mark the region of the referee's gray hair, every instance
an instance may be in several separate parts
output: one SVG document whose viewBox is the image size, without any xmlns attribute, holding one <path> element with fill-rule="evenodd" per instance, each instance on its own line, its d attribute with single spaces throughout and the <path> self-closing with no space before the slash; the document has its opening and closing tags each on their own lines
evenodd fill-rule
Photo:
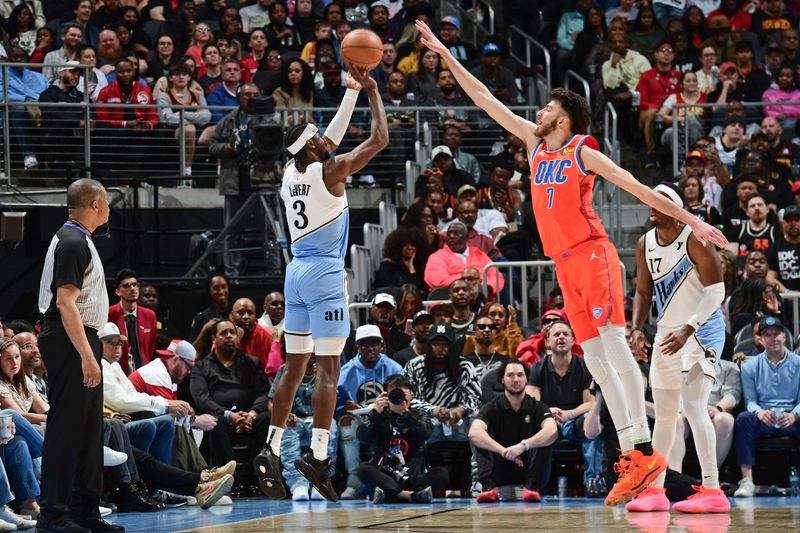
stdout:
<svg viewBox="0 0 800 533">
<path fill-rule="evenodd" d="M 105 191 L 105 187 L 98 181 L 88 178 L 83 178 L 77 180 L 69 185 L 67 192 L 67 199 L 68 209 L 78 211 L 85 209 L 93 201 Z"/>
</svg>

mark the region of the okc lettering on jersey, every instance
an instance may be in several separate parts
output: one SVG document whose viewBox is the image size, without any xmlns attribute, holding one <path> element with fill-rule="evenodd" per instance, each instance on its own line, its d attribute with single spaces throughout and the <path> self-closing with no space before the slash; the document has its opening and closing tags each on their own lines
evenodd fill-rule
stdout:
<svg viewBox="0 0 800 533">
<path fill-rule="evenodd" d="M 568 177 L 566 170 L 572 167 L 572 159 L 563 159 L 561 160 L 546 160 L 540 161 L 537 167 L 533 182 L 534 185 L 540 185 L 561 184 L 565 183 Z"/>
</svg>

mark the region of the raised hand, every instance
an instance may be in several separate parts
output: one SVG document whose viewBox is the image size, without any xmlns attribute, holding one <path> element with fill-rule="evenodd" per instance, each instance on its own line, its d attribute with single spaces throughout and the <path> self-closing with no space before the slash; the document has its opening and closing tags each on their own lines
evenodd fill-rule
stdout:
<svg viewBox="0 0 800 533">
<path fill-rule="evenodd" d="M 723 249 L 728 245 L 728 241 L 719 229 L 697 219 L 697 222 L 692 224 L 693 225 L 692 230 L 695 236 L 703 246 L 707 246 L 708 243 L 712 243 L 718 247 Z"/>
<path fill-rule="evenodd" d="M 422 34 L 421 42 L 430 49 L 438 53 L 443 56 L 447 53 L 449 56 L 449 48 L 444 45 L 434 34 L 426 23 L 421 20 L 415 20 L 415 28 Z"/>
<path fill-rule="evenodd" d="M 348 71 L 349 75 L 348 80 L 351 76 L 362 88 L 368 90 L 378 86 L 373 79 L 369 76 L 369 69 L 365 66 L 348 63 Z"/>
<path fill-rule="evenodd" d="M 352 89 L 358 91 L 360 91 L 362 88 L 361 84 L 357 81 L 348 73 L 345 80 L 347 88 Z"/>
</svg>

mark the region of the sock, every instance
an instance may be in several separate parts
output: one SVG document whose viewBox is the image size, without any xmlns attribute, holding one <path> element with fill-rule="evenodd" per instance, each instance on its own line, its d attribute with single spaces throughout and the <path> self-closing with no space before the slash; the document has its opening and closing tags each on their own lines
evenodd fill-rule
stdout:
<svg viewBox="0 0 800 533">
<path fill-rule="evenodd" d="M 646 447 L 650 447 L 651 439 L 651 434 L 647 418 L 646 416 L 640 419 L 632 419 L 632 436 L 638 450 L 638 445 L 646 445 Z"/>
<path fill-rule="evenodd" d="M 191 176 L 192 174 L 192 167 L 189 165 L 188 164 L 185 168 L 185 175 L 187 176 Z"/>
<path fill-rule="evenodd" d="M 624 453 L 629 452 L 634 449 L 634 445 L 632 431 L 632 427 L 628 426 L 622 430 L 617 432 L 618 439 L 620 444 L 620 450 Z"/>
<path fill-rule="evenodd" d="M 684 407 L 684 411 L 692 431 L 693 438 L 702 474 L 703 486 L 709 489 L 719 489 L 719 474 L 716 455 L 716 435 L 714 427 L 707 410 L 708 400 L 713 383 L 711 379 L 705 376 L 699 366 L 695 365 L 685 377 L 681 391 Z"/>
<path fill-rule="evenodd" d="M 328 450 L 329 430 L 318 428 L 312 428 L 311 444 L 310 445 L 311 450 L 315 459 L 322 461 L 327 459 L 328 455 L 327 450 Z"/>
<path fill-rule="evenodd" d="M 268 433 L 267 443 L 268 443 L 271 449 L 273 454 L 279 457 L 280 455 L 280 446 L 284 429 L 273 425 L 270 425 Z"/>
</svg>

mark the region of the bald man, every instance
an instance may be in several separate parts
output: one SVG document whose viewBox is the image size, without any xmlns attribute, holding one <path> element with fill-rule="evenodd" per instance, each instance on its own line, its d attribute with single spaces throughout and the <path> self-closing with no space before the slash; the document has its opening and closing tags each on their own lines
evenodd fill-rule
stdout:
<svg viewBox="0 0 800 533">
<path fill-rule="evenodd" d="M 239 344 L 239 348 L 243 353 L 257 357 L 263 366 L 267 366 L 268 358 L 272 343 L 272 334 L 268 329 L 259 325 L 257 320 L 256 307 L 253 301 L 248 298 L 240 298 L 234 302 L 231 312 L 230 317 L 234 324 L 244 332 Z"/>
<path fill-rule="evenodd" d="M 38 340 L 35 334 L 26 332 L 15 335 L 13 339 L 20 349 L 22 369 L 27 377 L 33 382 L 38 392 L 43 399 L 47 402 L 47 384 L 43 378 L 35 374 L 35 370 L 43 365 L 38 345 Z"/>
<path fill-rule="evenodd" d="M 285 313 L 285 299 L 283 293 L 279 291 L 274 291 L 265 296 L 263 304 L 263 314 L 258 320 L 259 325 L 268 329 L 273 334 L 273 338 L 279 337 L 283 332 L 283 324 Z"/>
</svg>

